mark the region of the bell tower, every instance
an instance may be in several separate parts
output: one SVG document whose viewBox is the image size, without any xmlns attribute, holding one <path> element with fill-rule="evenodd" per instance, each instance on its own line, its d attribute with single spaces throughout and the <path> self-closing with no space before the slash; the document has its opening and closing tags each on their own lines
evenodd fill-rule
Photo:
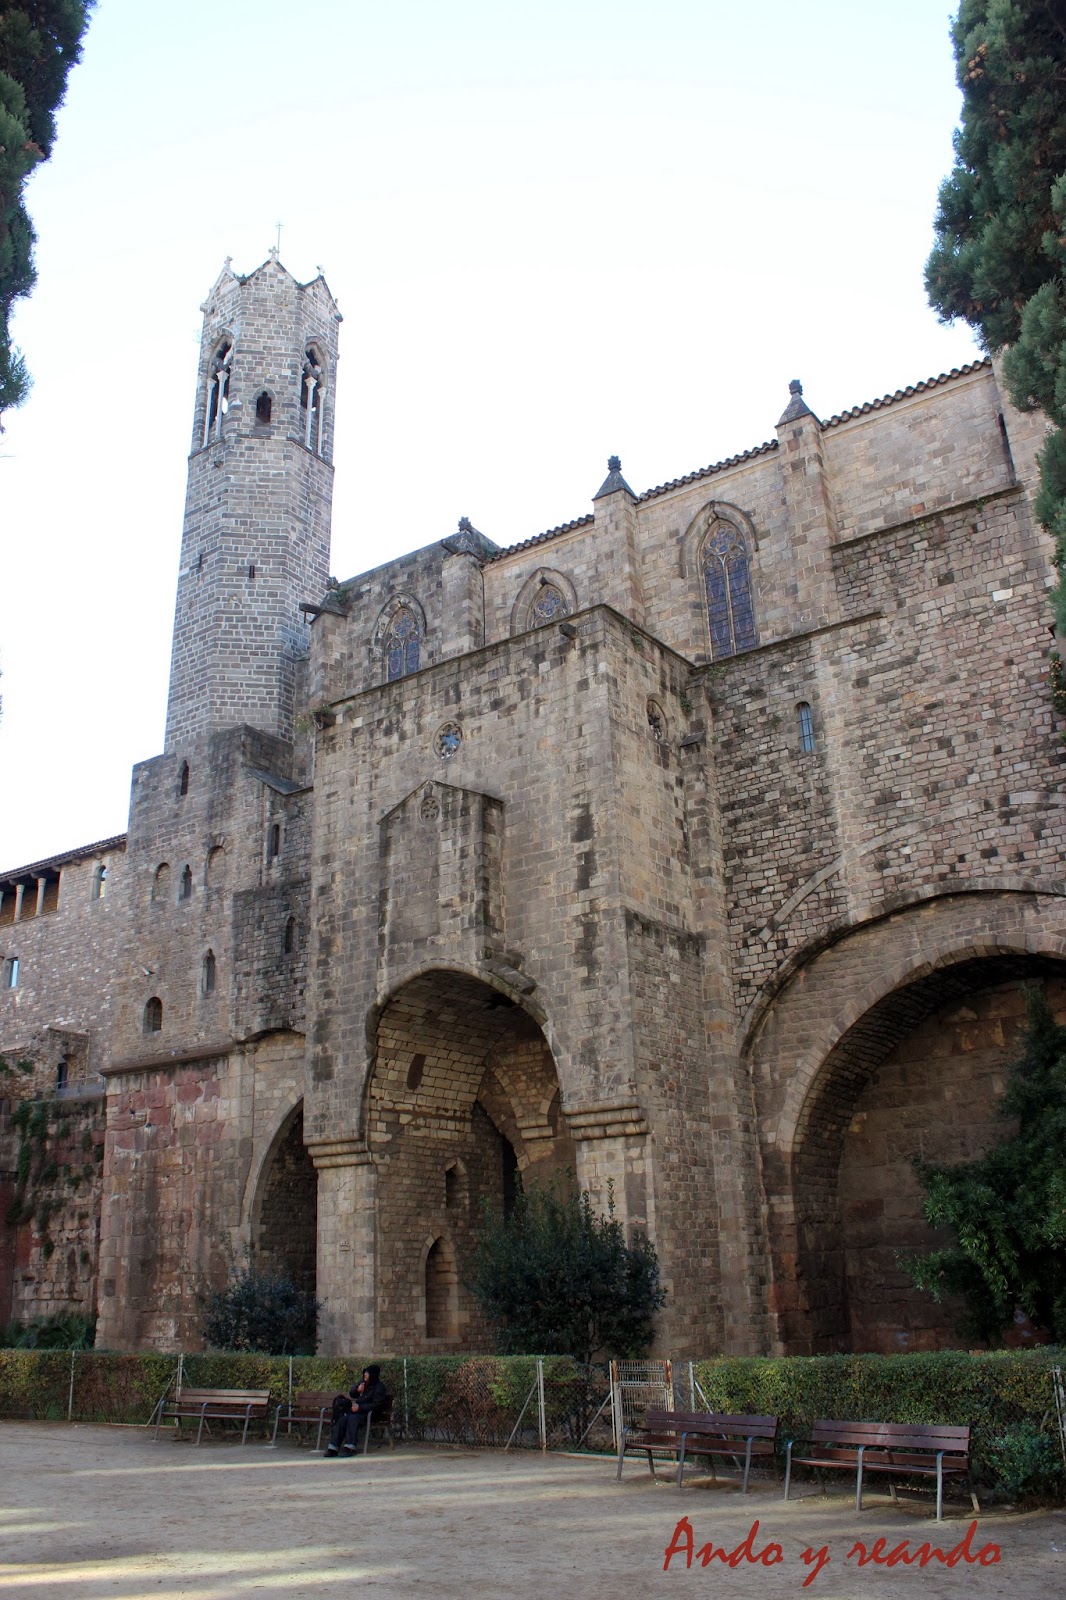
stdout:
<svg viewBox="0 0 1066 1600">
<path fill-rule="evenodd" d="M 237 276 L 227 262 L 205 303 L 174 627 L 165 750 L 176 753 L 196 738 L 243 723 L 287 740 L 292 740 L 297 662 L 306 654 L 310 635 L 299 605 L 324 593 L 328 578 L 339 311 L 323 276 L 300 285 L 282 265 L 275 250 L 250 276 Z"/>
</svg>

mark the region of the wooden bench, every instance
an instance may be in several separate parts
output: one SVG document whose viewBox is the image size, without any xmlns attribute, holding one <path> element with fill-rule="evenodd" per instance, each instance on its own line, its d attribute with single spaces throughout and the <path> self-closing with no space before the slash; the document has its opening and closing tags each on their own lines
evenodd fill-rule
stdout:
<svg viewBox="0 0 1066 1600">
<path fill-rule="evenodd" d="M 266 1423 L 268 1419 L 270 1390 L 245 1390 L 182 1388 L 169 1400 L 164 1396 L 156 1408 L 154 1437 L 158 1440 L 160 1427 L 164 1421 L 177 1423 L 178 1437 L 182 1437 L 182 1422 L 198 1420 L 196 1443 L 200 1443 L 205 1426 L 214 1421 L 242 1423 L 241 1443 L 246 1442 L 249 1425 L 254 1421 Z"/>
<path fill-rule="evenodd" d="M 320 1450 L 323 1430 L 327 1425 L 332 1426 L 332 1406 L 336 1391 L 301 1390 L 296 1393 L 290 1405 L 283 1401 L 276 1409 L 272 1441 L 275 1445 L 280 1424 L 295 1425 L 317 1425 L 316 1450 Z M 362 1430 L 364 1439 L 363 1454 L 368 1454 L 371 1430 L 381 1428 L 391 1448 L 396 1447 L 392 1434 L 392 1419 L 393 1397 L 388 1395 L 384 1404 L 372 1414 L 369 1424 Z"/>
<path fill-rule="evenodd" d="M 680 1490 L 686 1457 L 709 1456 L 714 1475 L 714 1458 L 722 1456 L 733 1459 L 739 1468 L 743 1459 L 743 1492 L 747 1493 L 752 1460 L 773 1458 L 778 1425 L 776 1417 L 761 1417 L 649 1410 L 643 1429 L 624 1428 L 620 1444 L 617 1476 L 620 1481 L 626 1452 L 631 1449 L 646 1451 L 650 1473 L 655 1476 L 653 1452 L 668 1452 L 678 1457 L 677 1485 Z"/>
<path fill-rule="evenodd" d="M 944 1477 L 965 1475 L 975 1513 L 980 1511 L 969 1470 L 969 1427 L 815 1420 L 808 1435 L 799 1441 L 810 1446 L 808 1453 L 795 1453 L 795 1440 L 789 1440 L 786 1449 L 785 1498 L 788 1499 L 793 1464 L 814 1467 L 824 1492 L 823 1469 L 854 1471 L 856 1475 L 856 1512 L 862 1511 L 863 1476 L 872 1472 L 889 1475 L 892 1498 L 896 1500 L 895 1478 L 909 1476 L 936 1478 L 936 1521 L 942 1521 Z"/>
<path fill-rule="evenodd" d="M 332 1425 L 332 1408 L 335 1391 L 298 1390 L 290 1402 L 282 1401 L 276 1409 L 271 1443 L 276 1445 L 279 1426 L 283 1419 L 291 1433 L 292 1426 L 313 1426 L 317 1424 L 316 1450 L 320 1450 L 323 1430 L 326 1425 Z"/>
</svg>

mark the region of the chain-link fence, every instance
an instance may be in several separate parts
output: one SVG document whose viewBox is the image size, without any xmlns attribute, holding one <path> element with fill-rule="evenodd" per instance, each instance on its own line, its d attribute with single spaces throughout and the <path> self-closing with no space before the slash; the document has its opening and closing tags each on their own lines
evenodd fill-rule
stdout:
<svg viewBox="0 0 1066 1600">
<path fill-rule="evenodd" d="M 1066 1405 L 1054 1351 L 974 1354 L 955 1352 L 922 1355 L 612 1363 L 587 1369 L 566 1357 L 405 1357 L 380 1359 L 382 1378 L 393 1400 L 393 1430 L 399 1439 L 455 1446 L 609 1452 L 616 1449 L 621 1425 L 639 1426 L 650 1408 L 778 1416 L 780 1446 L 818 1418 L 969 1425 L 975 1476 L 1002 1498 L 1015 1499 L 1030 1493 L 1062 1496 L 1066 1453 Z M 270 1390 L 272 1411 L 305 1390 L 346 1392 L 370 1358 L 290 1358 L 214 1353 L 184 1355 L 0 1350 L 0 1418 L 146 1424 L 161 1396 L 182 1386 Z M 296 1445 L 300 1434 L 278 1435 Z"/>
</svg>

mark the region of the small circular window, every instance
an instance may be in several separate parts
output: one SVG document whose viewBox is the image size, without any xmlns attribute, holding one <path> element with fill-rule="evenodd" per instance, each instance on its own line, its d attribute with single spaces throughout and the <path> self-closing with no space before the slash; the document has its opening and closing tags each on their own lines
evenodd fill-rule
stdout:
<svg viewBox="0 0 1066 1600">
<path fill-rule="evenodd" d="M 460 724 L 452 720 L 442 725 L 438 730 L 434 738 L 434 748 L 438 756 L 443 759 L 447 759 L 458 751 L 463 739 L 463 731 Z"/>
</svg>

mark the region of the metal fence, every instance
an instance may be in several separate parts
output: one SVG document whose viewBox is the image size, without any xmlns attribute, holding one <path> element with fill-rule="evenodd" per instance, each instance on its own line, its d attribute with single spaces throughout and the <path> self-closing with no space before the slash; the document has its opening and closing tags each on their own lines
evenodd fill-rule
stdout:
<svg viewBox="0 0 1066 1600">
<path fill-rule="evenodd" d="M 1061 1495 L 1066 1447 L 1066 1403 L 1061 1368 L 1031 1352 L 971 1356 L 958 1352 L 929 1357 L 859 1357 L 616 1363 L 587 1369 L 566 1357 L 399 1357 L 379 1361 L 385 1386 L 393 1397 L 393 1423 L 400 1439 L 456 1446 L 608 1452 L 616 1448 L 622 1425 L 639 1425 L 650 1407 L 779 1415 L 782 1438 L 802 1436 L 802 1427 L 818 1415 L 871 1420 L 960 1423 L 970 1425 L 975 1469 L 980 1479 L 1011 1500 L 1034 1490 Z M 345 1392 L 371 1358 L 274 1358 L 256 1355 L 24 1351 L 0 1349 L 0 1418 L 146 1424 L 161 1396 L 180 1386 L 269 1389 L 273 1405 L 286 1403 L 302 1390 Z"/>
</svg>

